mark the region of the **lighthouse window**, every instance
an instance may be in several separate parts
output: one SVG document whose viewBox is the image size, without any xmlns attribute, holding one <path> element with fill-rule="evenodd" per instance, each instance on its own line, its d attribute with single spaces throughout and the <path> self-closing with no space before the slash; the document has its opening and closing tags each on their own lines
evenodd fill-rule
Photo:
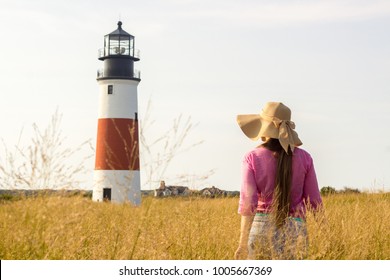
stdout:
<svg viewBox="0 0 390 280">
<path fill-rule="evenodd" d="M 103 201 L 111 201 L 111 188 L 103 188 Z"/>
<path fill-rule="evenodd" d="M 108 85 L 108 92 L 107 90 L 108 94 L 113 94 L 113 85 Z"/>
</svg>

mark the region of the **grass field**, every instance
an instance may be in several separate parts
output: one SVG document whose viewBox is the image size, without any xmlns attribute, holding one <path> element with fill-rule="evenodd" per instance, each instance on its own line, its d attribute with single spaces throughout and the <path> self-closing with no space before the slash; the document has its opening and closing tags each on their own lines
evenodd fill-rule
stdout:
<svg viewBox="0 0 390 280">
<path fill-rule="evenodd" d="M 166 259 L 191 260 L 195 259 L 206 260 L 216 259 L 221 260 L 232 259 L 238 243 L 240 218 L 237 212 L 238 198 L 223 198 L 209 199 L 197 197 L 159 199 L 151 197 L 144 197 L 141 207 L 133 207 L 127 204 L 96 203 L 82 196 L 41 196 L 33 198 L 27 198 L 11 201 L 0 201 L 0 259 Z M 338 194 L 324 197 L 325 215 L 314 219 L 312 215 L 308 215 L 307 224 L 309 233 L 310 245 L 308 259 L 390 259 L 390 194 Z"/>
</svg>

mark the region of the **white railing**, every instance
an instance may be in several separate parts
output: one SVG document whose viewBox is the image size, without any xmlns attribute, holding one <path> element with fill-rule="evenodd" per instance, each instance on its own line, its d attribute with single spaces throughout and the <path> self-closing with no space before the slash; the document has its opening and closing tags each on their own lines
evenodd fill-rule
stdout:
<svg viewBox="0 0 390 280">
<path fill-rule="evenodd" d="M 129 78 L 141 79 L 141 71 L 140 71 L 136 69 L 134 69 L 133 74 L 132 76 L 129 76 Z M 104 70 L 105 69 L 98 69 L 97 72 L 97 78 L 103 78 L 105 77 Z"/>
</svg>

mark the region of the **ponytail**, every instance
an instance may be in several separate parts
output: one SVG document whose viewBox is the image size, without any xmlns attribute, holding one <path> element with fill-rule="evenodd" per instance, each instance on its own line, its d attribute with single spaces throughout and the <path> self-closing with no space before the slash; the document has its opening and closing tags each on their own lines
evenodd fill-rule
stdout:
<svg viewBox="0 0 390 280">
<path fill-rule="evenodd" d="M 289 146 L 289 153 L 287 154 L 282 147 L 278 139 L 271 138 L 266 142 L 262 146 L 274 152 L 274 155 L 277 159 L 277 167 L 275 181 L 275 188 L 273 198 L 272 212 L 274 216 L 277 227 L 283 226 L 286 220 L 289 215 L 290 205 L 290 195 L 292 176 L 292 152 Z"/>
</svg>

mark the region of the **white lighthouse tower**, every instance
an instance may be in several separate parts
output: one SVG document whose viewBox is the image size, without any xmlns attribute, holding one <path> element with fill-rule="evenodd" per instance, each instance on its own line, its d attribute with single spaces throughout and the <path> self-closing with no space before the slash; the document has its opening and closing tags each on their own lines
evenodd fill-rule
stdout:
<svg viewBox="0 0 390 280">
<path fill-rule="evenodd" d="M 135 49 L 135 38 L 121 28 L 123 23 L 119 20 L 117 29 L 104 37 L 104 48 L 99 50 L 99 59 L 105 63 L 103 69 L 98 71 L 99 101 L 97 139 L 94 178 L 93 201 L 104 201 L 123 202 L 128 201 L 135 205 L 139 205 L 141 201 L 139 151 L 138 122 L 137 87 L 140 81 L 140 73 L 134 69 L 134 62 L 139 60 L 139 51 Z"/>
</svg>

